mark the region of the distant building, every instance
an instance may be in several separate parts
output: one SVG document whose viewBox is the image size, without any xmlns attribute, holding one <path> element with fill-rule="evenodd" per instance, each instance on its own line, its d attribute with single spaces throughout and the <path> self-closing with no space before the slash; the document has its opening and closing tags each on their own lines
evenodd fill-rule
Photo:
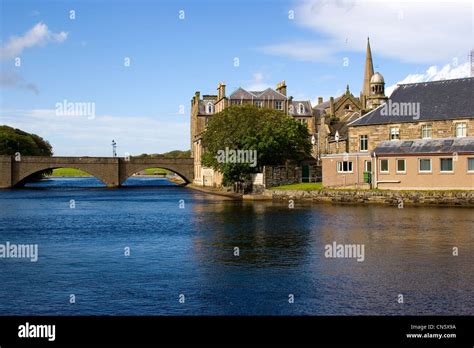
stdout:
<svg viewBox="0 0 474 348">
<path fill-rule="evenodd" d="M 211 168 L 206 168 L 201 165 L 201 159 L 202 151 L 201 138 L 202 134 L 205 130 L 210 119 L 214 114 L 219 112 L 232 105 L 254 105 L 261 108 L 268 108 L 280 110 L 293 117 L 301 123 L 307 126 L 310 135 L 314 135 L 316 130 L 311 103 L 310 101 L 297 101 L 287 95 L 287 87 L 285 81 L 278 83 L 276 89 L 268 88 L 262 91 L 248 91 L 240 87 L 227 96 L 225 91 L 226 85 L 222 83 L 218 83 L 217 95 L 203 95 L 202 99 L 198 90 L 191 101 L 191 149 L 194 162 L 195 184 L 205 186 L 220 186 L 222 181 L 222 175 Z"/>
<path fill-rule="evenodd" d="M 367 44 L 364 76 L 362 90 L 359 98 L 355 97 L 350 91 L 348 85 L 344 94 L 335 98 L 331 97 L 328 101 L 323 101 L 323 98 L 318 97 L 318 103 L 313 109 L 317 124 L 318 142 L 317 154 L 330 154 L 348 152 L 348 147 L 347 136 L 348 124 L 369 111 L 376 108 L 387 100 L 385 93 L 385 84 L 383 76 L 378 72 L 374 73 L 371 49 L 369 38 Z"/>
<path fill-rule="evenodd" d="M 372 187 L 391 189 L 474 189 L 474 78 L 458 79 L 399 85 L 386 102 L 347 125 L 348 153 L 323 155 L 323 186 L 364 186 L 364 182 L 370 172 Z"/>
</svg>

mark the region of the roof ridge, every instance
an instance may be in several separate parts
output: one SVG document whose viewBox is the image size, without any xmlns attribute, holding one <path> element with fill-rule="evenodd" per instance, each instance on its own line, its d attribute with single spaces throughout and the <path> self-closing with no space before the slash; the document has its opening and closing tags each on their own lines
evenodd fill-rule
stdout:
<svg viewBox="0 0 474 348">
<path fill-rule="evenodd" d="M 450 82 L 454 81 L 474 79 L 474 77 L 464 77 L 462 78 L 445 79 L 439 80 L 427 81 L 408 83 L 398 83 L 397 86 L 415 85 L 422 84 L 430 84 L 439 83 Z"/>
</svg>

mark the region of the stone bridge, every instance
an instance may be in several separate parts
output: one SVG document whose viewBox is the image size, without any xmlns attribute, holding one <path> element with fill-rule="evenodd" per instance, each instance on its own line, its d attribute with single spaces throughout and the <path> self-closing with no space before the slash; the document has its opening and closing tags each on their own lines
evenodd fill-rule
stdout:
<svg viewBox="0 0 474 348">
<path fill-rule="evenodd" d="M 193 158 L 166 158 L 160 157 L 148 158 L 88 157 L 59 157 L 25 156 L 18 157 L 12 156 L 0 156 L 0 188 L 10 188 L 23 185 L 32 175 L 47 169 L 64 168 L 75 168 L 87 172 L 100 180 L 109 187 L 119 187 L 133 174 L 145 169 L 157 167 L 167 169 L 179 175 L 187 183 L 191 182 L 194 176 Z"/>
</svg>

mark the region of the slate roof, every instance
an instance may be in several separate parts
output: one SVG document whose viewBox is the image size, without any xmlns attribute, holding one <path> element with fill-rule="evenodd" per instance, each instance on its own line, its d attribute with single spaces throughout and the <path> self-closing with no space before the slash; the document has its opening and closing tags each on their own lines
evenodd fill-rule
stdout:
<svg viewBox="0 0 474 348">
<path fill-rule="evenodd" d="M 474 137 L 465 137 L 461 138 L 447 138 L 425 139 L 386 141 L 380 142 L 377 146 L 374 151 L 377 156 L 384 155 L 404 155 L 427 154 L 447 154 L 452 155 L 455 153 L 459 154 L 472 153 L 474 154 Z"/>
<path fill-rule="evenodd" d="M 383 105 L 365 115 L 349 124 L 349 126 L 355 126 L 423 121 L 448 120 L 464 118 L 474 118 L 474 78 L 457 79 L 398 85 L 387 102 L 397 103 L 419 103 L 420 111 L 419 118 L 414 118 L 413 115 L 404 116 L 384 115 L 382 111 Z"/>
<path fill-rule="evenodd" d="M 271 88 L 268 88 L 262 91 L 248 91 L 240 87 L 229 95 L 229 99 L 253 99 L 258 100 L 260 99 L 265 100 L 269 99 L 274 100 L 285 100 L 288 98 L 281 93 Z"/>
</svg>

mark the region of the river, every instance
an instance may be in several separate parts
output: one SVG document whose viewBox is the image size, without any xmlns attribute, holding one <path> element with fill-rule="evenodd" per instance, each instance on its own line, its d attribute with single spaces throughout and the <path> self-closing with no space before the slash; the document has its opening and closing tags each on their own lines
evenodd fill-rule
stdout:
<svg viewBox="0 0 474 348">
<path fill-rule="evenodd" d="M 130 178 L 122 189 L 104 189 L 95 178 L 54 178 L 29 185 L 21 190 L 0 190 L 0 243 L 38 244 L 38 262 L 17 258 L 0 258 L 0 315 L 420 315 L 425 314 L 474 315 L 474 215 L 472 209 L 467 208 L 360 206 L 296 203 L 293 209 L 284 202 L 241 202 L 180 187 L 160 178 Z M 329 258 L 325 256 L 325 247 L 333 243 L 364 245 L 364 259 L 360 262 L 354 258 Z"/>
</svg>

